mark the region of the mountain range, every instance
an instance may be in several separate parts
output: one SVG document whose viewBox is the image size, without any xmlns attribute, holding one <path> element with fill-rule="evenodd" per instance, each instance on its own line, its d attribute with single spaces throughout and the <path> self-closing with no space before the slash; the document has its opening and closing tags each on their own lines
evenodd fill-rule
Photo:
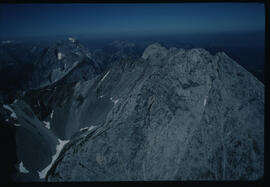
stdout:
<svg viewBox="0 0 270 187">
<path fill-rule="evenodd" d="M 264 84 L 225 53 L 220 51 L 214 55 L 202 48 L 185 49 L 172 47 L 168 48 L 158 43 L 153 43 L 143 48 L 129 41 L 116 41 L 98 50 L 90 51 L 74 38 L 70 38 L 54 43 L 48 47 L 36 47 L 35 62 L 31 65 L 32 71 L 27 72 L 29 76 L 24 80 L 20 91 L 11 98 L 2 97 L 0 111 L 0 120 L 10 128 L 14 129 L 14 136 L 16 143 L 16 171 L 13 175 L 14 181 L 140 181 L 197 180 L 257 180 L 264 177 Z M 6 55 L 9 62 L 13 55 Z M 8 63 L 2 66 L 8 67 Z M 9 90 L 4 92 L 8 95 Z"/>
</svg>

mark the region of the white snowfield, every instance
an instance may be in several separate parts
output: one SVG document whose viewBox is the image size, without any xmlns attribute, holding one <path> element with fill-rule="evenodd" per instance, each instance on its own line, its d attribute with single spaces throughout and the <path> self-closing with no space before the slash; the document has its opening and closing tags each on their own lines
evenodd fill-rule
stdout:
<svg viewBox="0 0 270 187">
<path fill-rule="evenodd" d="M 22 173 L 29 173 L 29 172 L 24 166 L 22 160 L 19 165 L 19 171 Z"/>
<path fill-rule="evenodd" d="M 41 171 L 37 171 L 39 175 L 40 179 L 44 179 L 46 176 L 48 171 L 49 171 L 53 164 L 60 154 L 61 151 L 65 145 L 66 144 L 70 141 L 68 140 L 64 140 L 58 139 L 58 143 L 59 142 L 57 146 L 56 147 L 56 153 L 57 154 L 53 155 L 51 163 Z"/>
<path fill-rule="evenodd" d="M 119 99 L 114 100 L 111 96 L 110 100 L 115 104 L 117 104 L 119 100 Z"/>
<path fill-rule="evenodd" d="M 80 131 L 82 131 L 88 129 L 88 131 L 90 131 L 95 128 L 97 127 L 95 126 L 91 126 L 89 127 L 81 128 Z"/>
<path fill-rule="evenodd" d="M 69 37 L 68 40 L 70 40 L 73 44 L 75 41 L 75 39 L 71 37 Z"/>
<path fill-rule="evenodd" d="M 50 115 L 51 120 L 53 117 L 54 111 L 52 111 Z"/>
<path fill-rule="evenodd" d="M 59 61 L 60 60 L 63 58 L 63 54 L 60 52 L 58 52 L 58 57 L 57 55 Z"/>
<path fill-rule="evenodd" d="M 12 114 L 10 116 L 16 119 L 17 119 L 17 118 L 16 114 L 12 108 L 8 105 L 3 104 L 3 107 L 8 110 L 12 112 Z"/>
<path fill-rule="evenodd" d="M 16 104 L 18 100 L 16 98 L 11 105 L 12 105 Z"/>
<path fill-rule="evenodd" d="M 49 129 L 50 129 L 50 122 L 49 121 L 47 122 L 48 121 L 43 121 L 44 124 L 45 122 L 45 127 Z"/>
<path fill-rule="evenodd" d="M 101 80 L 101 82 L 105 79 L 110 72 L 109 70 L 103 77 Z"/>
</svg>

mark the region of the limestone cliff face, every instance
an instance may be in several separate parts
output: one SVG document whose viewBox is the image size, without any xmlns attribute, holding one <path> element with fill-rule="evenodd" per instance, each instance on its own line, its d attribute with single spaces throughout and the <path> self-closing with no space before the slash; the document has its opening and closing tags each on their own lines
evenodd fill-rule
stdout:
<svg viewBox="0 0 270 187">
<path fill-rule="evenodd" d="M 61 107 L 54 102 L 54 117 L 52 123 L 52 130 L 62 139 L 70 139 L 70 142 L 66 145 L 47 176 L 47 181 L 106 181 L 153 180 L 253 180 L 261 178 L 264 174 L 264 85 L 253 76 L 224 53 L 220 52 L 213 56 L 204 49 L 198 49 L 186 50 L 173 48 L 167 49 L 159 44 L 155 43 L 146 48 L 140 59 L 135 61 L 131 60 L 114 64 L 109 70 L 88 81 L 82 81 L 71 87 L 68 96 L 60 98 Z M 91 127 L 86 130 L 79 130 L 83 127 Z"/>
</svg>

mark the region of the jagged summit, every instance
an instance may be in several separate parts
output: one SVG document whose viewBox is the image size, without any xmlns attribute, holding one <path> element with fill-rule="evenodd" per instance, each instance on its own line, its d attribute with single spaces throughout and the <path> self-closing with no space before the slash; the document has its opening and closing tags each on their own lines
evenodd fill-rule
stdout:
<svg viewBox="0 0 270 187">
<path fill-rule="evenodd" d="M 228 69 L 231 69 L 231 72 L 235 72 L 234 67 L 240 68 L 244 72 L 249 75 L 247 76 L 256 78 L 255 77 L 243 67 L 236 62 L 229 56 L 224 51 L 220 51 L 213 55 L 210 52 L 203 48 L 183 49 L 179 49 L 174 47 L 168 49 L 159 43 L 156 42 L 146 47 L 141 57 L 145 60 L 148 60 L 150 64 L 155 65 L 162 66 L 168 63 L 176 63 L 174 62 L 182 63 L 186 61 L 187 59 L 192 63 L 201 63 L 207 67 L 209 62 L 210 63 L 221 61 L 225 64 Z M 263 84 L 260 80 L 258 84 L 263 85 Z"/>
<path fill-rule="evenodd" d="M 174 58 L 183 58 L 184 56 L 188 56 L 192 58 L 194 62 L 195 61 L 198 61 L 200 58 L 202 61 L 202 58 L 212 58 L 212 55 L 206 50 L 202 48 L 195 48 L 187 50 L 186 49 L 170 48 L 168 49 L 160 44 L 156 42 L 148 46 L 144 51 L 142 55 L 142 57 L 144 60 L 148 59 L 152 59 L 152 61 L 158 60 L 159 61 L 167 57 L 171 59 Z"/>
<path fill-rule="evenodd" d="M 68 40 L 61 40 L 51 45 L 48 49 L 44 50 L 43 55 L 36 61 L 34 70 L 35 70 L 33 78 L 33 83 L 34 87 L 43 87 L 57 82 L 61 80 L 69 75 L 69 82 L 71 81 L 75 82 L 78 80 L 84 79 L 88 79 L 96 75 L 100 70 L 99 64 L 94 61 L 91 54 L 89 50 L 79 43 L 77 39 L 71 38 L 66 39 Z M 84 66 L 84 70 L 80 67 L 78 71 L 73 71 L 80 66 L 83 66 Z"/>
<path fill-rule="evenodd" d="M 179 54 L 185 53 L 192 56 L 196 57 L 203 56 L 208 56 L 208 57 L 212 56 L 210 52 L 202 48 L 196 48 L 185 50 L 187 49 L 179 49 L 174 47 L 170 48 L 166 48 L 166 47 L 157 42 L 155 43 L 154 43 L 145 48 L 144 53 L 143 51 L 142 57 L 143 59 L 152 58 L 156 58 L 161 59 L 167 56 L 171 56 Z M 215 55 L 221 55 L 228 56 L 225 52 L 219 52 Z"/>
<path fill-rule="evenodd" d="M 167 49 L 158 43 L 154 43 L 154 44 L 149 45 L 144 51 L 142 55 L 143 60 L 144 59 L 151 58 L 161 58 L 166 56 L 168 52 L 168 49 Z"/>
</svg>

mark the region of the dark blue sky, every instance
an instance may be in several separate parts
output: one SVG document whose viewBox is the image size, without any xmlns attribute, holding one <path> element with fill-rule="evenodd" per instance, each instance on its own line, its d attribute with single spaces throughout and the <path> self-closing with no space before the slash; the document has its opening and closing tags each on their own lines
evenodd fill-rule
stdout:
<svg viewBox="0 0 270 187">
<path fill-rule="evenodd" d="M 0 5 L 0 36 L 4 38 L 9 37 L 48 35 L 59 35 L 63 34 L 67 35 L 86 34 L 135 34 L 160 34 L 193 33 L 225 32 L 244 31 L 263 31 L 265 26 L 264 4 L 256 3 L 181 3 L 177 4 L 11 4 L 7 5 L 3 4 Z"/>
</svg>

